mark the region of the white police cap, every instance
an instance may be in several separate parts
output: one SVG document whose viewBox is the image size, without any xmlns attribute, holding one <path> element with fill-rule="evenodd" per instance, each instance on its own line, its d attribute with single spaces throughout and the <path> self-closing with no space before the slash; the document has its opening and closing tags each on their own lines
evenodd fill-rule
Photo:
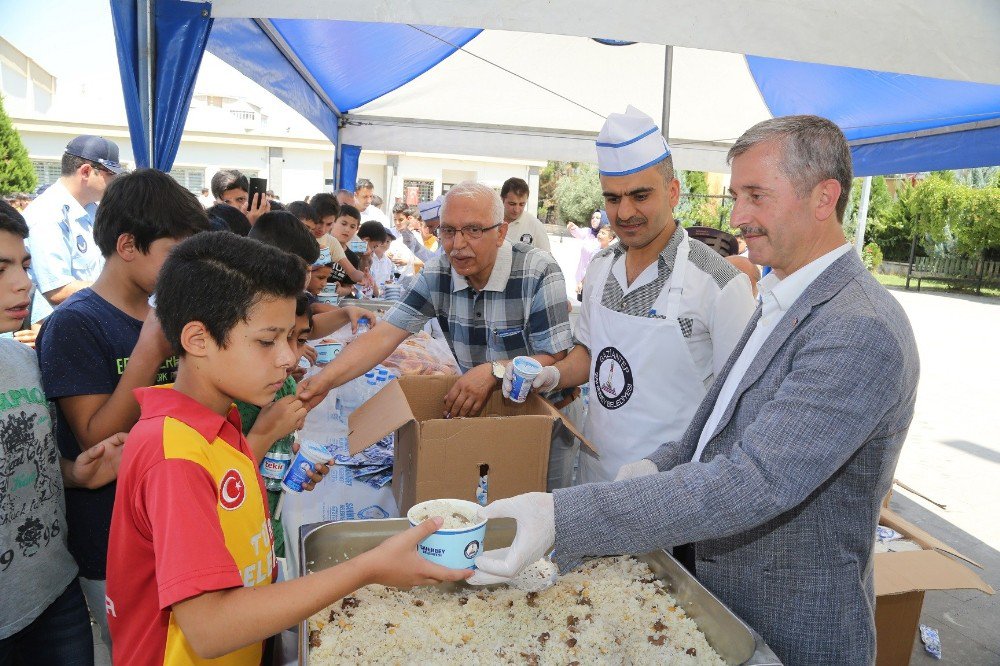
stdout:
<svg viewBox="0 0 1000 666">
<path fill-rule="evenodd" d="M 422 220 L 431 220 L 439 218 L 441 205 L 441 196 L 431 201 L 423 201 L 418 203 L 418 211 Z"/>
</svg>

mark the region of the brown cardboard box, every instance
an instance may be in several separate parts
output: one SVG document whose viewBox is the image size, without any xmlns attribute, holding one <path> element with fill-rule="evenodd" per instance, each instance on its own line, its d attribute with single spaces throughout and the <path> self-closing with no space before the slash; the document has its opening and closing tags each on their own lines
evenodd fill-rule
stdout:
<svg viewBox="0 0 1000 666">
<path fill-rule="evenodd" d="M 430 499 L 453 498 L 474 501 L 481 471 L 488 471 L 488 496 L 490 501 L 533 491 L 545 491 L 549 450 L 553 429 L 562 418 L 550 403 L 533 394 L 521 405 L 504 399 L 499 391 L 494 392 L 479 417 L 442 419 L 443 399 L 458 378 L 453 376 L 404 376 L 388 385 L 350 415 L 349 449 L 353 455 L 392 432 L 396 432 L 392 491 L 401 514 L 417 503 Z M 563 422 L 586 446 L 590 446 L 568 421 Z"/>
<path fill-rule="evenodd" d="M 874 554 L 874 579 L 876 598 L 877 666 L 894 666 L 908 664 L 917 633 L 924 594 L 926 590 L 977 589 L 992 595 L 993 591 L 974 571 L 952 558 L 959 558 L 979 568 L 979 564 L 964 556 L 918 527 L 904 520 L 887 507 L 882 507 L 879 524 L 896 530 L 925 549 L 918 551 L 878 553 Z"/>
</svg>

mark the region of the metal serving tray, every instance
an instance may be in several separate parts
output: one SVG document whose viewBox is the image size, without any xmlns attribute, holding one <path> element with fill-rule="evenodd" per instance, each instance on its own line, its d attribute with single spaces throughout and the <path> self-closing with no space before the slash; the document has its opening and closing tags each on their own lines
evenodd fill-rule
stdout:
<svg viewBox="0 0 1000 666">
<path fill-rule="evenodd" d="M 662 550 L 638 557 L 650 566 L 654 574 L 665 583 L 665 587 L 705 635 L 709 643 L 728 664 L 752 666 L 780 666 L 781 663 L 759 635 L 741 620 L 700 583 L 669 554 Z M 300 529 L 300 561 L 307 572 L 315 572 L 345 561 L 376 546 L 389 537 L 410 527 L 406 519 L 342 521 L 304 525 Z M 512 519 L 489 520 L 484 546 L 487 550 L 511 545 L 515 531 L 515 523 Z M 309 666 L 309 654 L 307 621 L 300 623 L 298 641 L 299 666 Z M 465 587 L 464 583 L 447 584 L 443 589 Z"/>
</svg>

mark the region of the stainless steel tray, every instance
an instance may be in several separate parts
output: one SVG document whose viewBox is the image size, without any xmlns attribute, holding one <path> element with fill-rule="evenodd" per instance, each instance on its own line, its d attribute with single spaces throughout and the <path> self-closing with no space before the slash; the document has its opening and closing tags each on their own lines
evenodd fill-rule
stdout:
<svg viewBox="0 0 1000 666">
<path fill-rule="evenodd" d="M 741 664 L 749 666 L 780 666 L 781 663 L 759 635 L 739 618 L 703 586 L 668 553 L 657 551 L 640 557 L 665 584 L 666 588 L 684 610 L 697 624 L 710 644 L 728 664 Z M 305 525 L 300 528 L 300 561 L 307 572 L 315 572 L 345 561 L 376 546 L 389 537 L 409 527 L 407 519 L 343 521 Z M 515 533 L 515 522 L 509 518 L 488 522 L 484 546 L 487 550 L 509 546 Z M 299 625 L 299 666 L 308 666 L 308 629 L 305 621 Z M 454 588 L 465 587 L 465 583 L 447 584 Z"/>
</svg>

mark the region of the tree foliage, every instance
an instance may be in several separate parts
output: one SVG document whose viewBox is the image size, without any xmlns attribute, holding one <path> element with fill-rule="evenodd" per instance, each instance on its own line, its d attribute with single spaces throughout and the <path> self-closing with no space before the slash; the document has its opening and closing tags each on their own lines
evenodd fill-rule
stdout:
<svg viewBox="0 0 1000 666">
<path fill-rule="evenodd" d="M 898 193 L 898 198 L 887 214 L 887 223 L 910 236 L 917 234 L 923 248 L 929 255 L 949 251 L 969 257 L 977 257 L 1000 248 L 1000 187 L 973 188 L 956 179 L 951 172 L 935 172 L 915 186 L 904 186 Z"/>
<path fill-rule="evenodd" d="M 560 216 L 563 221 L 570 221 L 580 224 L 587 224 L 594 211 L 603 207 L 603 199 L 602 190 L 596 167 L 589 164 L 580 164 L 570 173 L 563 175 L 558 181 L 555 187 L 554 197 L 557 204 Z"/>
<path fill-rule="evenodd" d="M 729 226 L 729 214 L 731 207 L 728 199 L 709 196 L 707 176 L 705 172 L 677 170 L 677 176 L 681 185 L 681 196 L 678 205 L 674 211 L 674 217 L 685 226 L 704 226 L 732 232 Z"/>
<path fill-rule="evenodd" d="M 3 106 L 2 98 L 0 98 L 0 194 L 7 194 L 21 192 L 30 192 L 34 190 L 37 184 L 37 177 L 29 159 L 28 153 Z"/>
</svg>

